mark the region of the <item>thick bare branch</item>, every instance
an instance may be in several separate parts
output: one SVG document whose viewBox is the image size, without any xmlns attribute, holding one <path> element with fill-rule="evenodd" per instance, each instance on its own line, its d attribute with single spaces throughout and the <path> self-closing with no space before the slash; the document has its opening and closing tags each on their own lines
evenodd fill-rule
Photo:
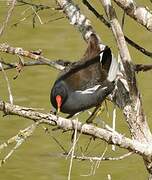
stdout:
<svg viewBox="0 0 152 180">
<path fill-rule="evenodd" d="M 118 46 L 120 55 L 123 65 L 127 82 L 128 82 L 129 89 L 131 96 L 132 97 L 136 96 L 138 93 L 136 82 L 135 75 L 132 62 L 125 39 L 120 25 L 116 17 L 116 15 L 115 11 L 112 6 L 110 0 L 101 0 L 101 3 L 102 1 L 106 13 L 110 21 L 111 27 L 113 33 Z"/>
<path fill-rule="evenodd" d="M 151 157 L 152 155 L 152 147 L 148 144 L 141 143 L 135 140 L 132 140 L 119 133 L 115 131 L 108 130 L 101 128 L 95 126 L 90 124 L 84 124 L 79 121 L 75 120 L 71 120 L 67 119 L 48 113 L 47 114 L 35 111 L 32 108 L 24 107 L 16 105 L 12 105 L 8 103 L 6 103 L 0 100 L 0 111 L 2 111 L 7 115 L 15 115 L 30 119 L 39 123 L 39 124 L 42 123 L 47 124 L 51 126 L 56 126 L 64 130 L 75 130 L 77 127 L 77 130 L 83 134 L 89 135 L 95 137 L 93 138 L 98 138 L 105 141 L 109 144 L 114 144 L 120 147 L 141 155 L 142 156 Z"/>
<path fill-rule="evenodd" d="M 129 124 L 132 136 L 135 138 L 138 138 L 139 141 L 147 142 L 151 142 L 152 137 L 148 126 L 143 112 L 141 98 L 138 90 L 137 85 L 135 74 L 132 62 L 127 46 L 125 40 L 121 27 L 116 17 L 116 14 L 114 9 L 111 4 L 110 0 L 104 1 L 106 0 L 101 0 L 101 1 L 110 20 L 111 24 L 112 31 L 114 35 L 119 49 L 121 60 L 123 64 L 124 69 L 127 82 L 129 86 L 129 92 L 131 100 L 131 102 L 125 105 L 123 110 Z"/>
<path fill-rule="evenodd" d="M 118 5 L 119 6 L 123 9 L 124 9 L 127 14 L 132 18 L 142 25 L 150 31 L 152 32 L 152 14 L 150 10 L 146 7 L 141 6 L 137 6 L 135 2 L 133 1 L 135 0 L 114 0 Z"/>
<path fill-rule="evenodd" d="M 121 60 L 123 65 L 126 78 L 127 82 L 129 86 L 129 92 L 131 101 L 124 106 L 123 109 L 124 114 L 126 118 L 127 124 L 128 122 L 129 127 L 132 137 L 140 142 L 144 143 L 148 143 L 151 144 L 152 140 L 152 136 L 148 125 L 143 111 L 141 98 L 138 90 L 137 85 L 135 74 L 135 73 L 130 55 L 127 47 L 123 33 L 120 25 L 117 19 L 115 11 L 111 4 L 111 0 L 101 0 L 102 3 L 108 17 L 109 17 L 111 24 L 112 31 L 116 40 L 119 49 Z M 147 169 L 148 170 L 151 175 L 152 173 L 151 159 L 144 158 Z"/>
<path fill-rule="evenodd" d="M 96 36 L 98 39 L 100 45 L 100 49 L 103 50 L 105 47 L 104 43 L 103 45 L 99 37 L 96 33 L 92 26 L 91 27 L 91 23 L 90 20 L 85 17 L 80 11 L 78 7 L 71 2 L 73 1 L 67 0 L 57 0 L 58 3 L 61 8 L 66 15 L 69 20 L 70 20 L 70 24 L 71 24 L 78 28 L 78 29 L 81 33 L 84 39 L 84 40 L 88 42 L 91 34 L 97 35 Z"/>
</svg>

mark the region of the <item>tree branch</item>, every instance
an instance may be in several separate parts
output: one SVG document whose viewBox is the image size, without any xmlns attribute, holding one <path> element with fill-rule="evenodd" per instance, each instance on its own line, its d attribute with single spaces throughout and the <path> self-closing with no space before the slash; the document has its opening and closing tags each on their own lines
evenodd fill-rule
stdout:
<svg viewBox="0 0 152 180">
<path fill-rule="evenodd" d="M 6 27 L 10 18 L 15 6 L 16 2 L 16 0 L 12 0 L 11 4 L 6 17 L 5 21 L 3 23 L 1 28 L 0 29 L 0 36 L 3 34 L 4 30 Z"/>
<path fill-rule="evenodd" d="M 125 74 L 125 77 L 127 81 L 129 88 L 129 96 L 131 101 L 124 106 L 123 108 L 123 112 L 126 118 L 127 123 L 128 123 L 131 134 L 132 137 L 140 142 L 144 143 L 151 144 L 152 140 L 152 135 L 151 133 L 144 114 L 142 106 L 142 102 L 140 94 L 138 90 L 135 74 L 131 58 L 128 50 L 122 30 L 120 25 L 117 19 L 115 10 L 112 5 L 110 0 L 104 1 L 106 0 L 101 0 L 101 2 L 110 21 L 113 34 L 117 43 L 119 51 Z M 148 170 L 151 175 L 152 173 L 152 166 L 151 159 L 144 158 L 147 169 Z"/>
<path fill-rule="evenodd" d="M 111 28 L 110 23 L 111 22 L 109 22 L 105 19 L 103 15 L 99 14 L 96 10 L 96 8 L 95 10 L 87 0 L 83 0 L 83 2 L 94 15 L 102 22 L 107 26 L 105 27 Z M 152 52 L 149 51 L 139 45 L 126 36 L 125 37 L 126 42 L 139 51 L 145 55 L 151 57 L 152 59 Z"/>
<path fill-rule="evenodd" d="M 27 2 L 23 0 L 17 0 L 18 4 L 19 3 L 21 4 L 19 6 L 23 5 L 27 5 L 32 6 L 36 9 L 41 10 L 48 9 L 52 9 L 55 10 L 49 6 L 41 4 L 36 4 L 31 2 Z"/>
<path fill-rule="evenodd" d="M 145 156 L 150 158 L 152 155 L 152 147 L 148 144 L 141 143 L 135 140 L 132 140 L 117 132 L 109 129 L 106 129 L 100 128 L 90 124 L 84 124 L 79 121 L 75 120 L 71 120 L 67 119 L 48 113 L 47 114 L 35 111 L 32 108 L 24 107 L 16 105 L 12 105 L 8 103 L 4 102 L 0 100 L 0 111 L 3 111 L 5 115 L 15 115 L 30 119 L 38 123 L 39 124 L 47 124 L 51 126 L 56 126 L 61 129 L 64 130 L 75 130 L 77 127 L 77 131 L 82 133 L 105 141 L 109 144 L 113 144 L 118 146 L 121 148 L 128 149 L 128 150 L 138 154 L 145 157 Z"/>
<path fill-rule="evenodd" d="M 83 156 L 74 155 L 74 159 L 82 160 L 97 161 L 115 161 L 122 160 L 135 153 L 131 152 L 128 152 L 130 153 L 127 153 L 121 156 L 117 157 L 101 157 L 87 156 L 81 155 Z M 60 155 L 64 157 L 66 156 L 68 156 L 64 154 Z"/>
<path fill-rule="evenodd" d="M 64 66 L 57 63 L 53 61 L 51 61 L 48 59 L 40 55 L 39 55 L 36 53 L 25 50 L 21 49 L 23 48 L 17 47 L 12 47 L 7 44 L 3 43 L 4 44 L 0 44 L 0 50 L 1 52 L 5 52 L 11 54 L 13 54 L 14 56 L 14 54 L 25 57 L 36 60 L 36 61 L 43 62 L 43 63 L 53 67 L 59 70 L 63 70 L 64 68 Z"/>
<path fill-rule="evenodd" d="M 147 7 L 137 6 L 135 2 L 132 0 L 114 0 L 117 5 L 121 7 L 123 9 L 124 9 L 127 14 L 132 18 L 150 31 L 152 32 L 152 16 L 151 12 Z"/>
<path fill-rule="evenodd" d="M 57 60 L 53 61 L 55 60 L 50 60 L 50 62 L 43 62 L 38 60 L 36 61 L 24 62 L 23 66 L 25 67 L 30 66 L 45 65 L 52 67 L 55 67 L 53 66 L 52 66 L 52 62 L 56 63 L 55 64 L 63 66 L 63 68 L 66 66 L 70 65 L 71 63 L 70 61 L 64 60 L 58 59 L 60 60 Z M 3 69 L 6 70 L 8 70 L 13 69 L 18 67 L 18 63 L 10 63 L 3 61 L 5 60 L 0 60 L 0 64 L 1 62 L 4 66 Z M 2 71 L 2 70 L 0 66 L 0 71 Z M 58 70 L 60 70 L 59 68 Z"/>
<path fill-rule="evenodd" d="M 39 123 L 38 122 L 31 125 L 25 129 L 24 130 L 20 130 L 18 134 L 12 137 L 5 142 L 1 144 L 0 145 L 0 151 L 1 153 L 3 149 L 8 147 L 10 145 L 14 143 L 15 143 L 15 145 L 5 157 L 1 160 L 0 161 L 0 167 L 8 160 L 15 151 L 17 149 L 25 142 L 25 140 L 31 136 Z"/>
<path fill-rule="evenodd" d="M 88 42 L 90 38 L 90 35 L 93 34 L 97 37 L 101 52 L 105 47 L 105 46 L 101 41 L 101 40 L 91 25 L 91 24 L 90 20 L 85 17 L 80 11 L 80 9 L 76 6 L 75 6 L 73 2 L 68 0 L 57 0 L 57 2 L 67 17 L 70 21 L 70 24 L 74 25 L 79 30 L 82 35 L 82 36 L 86 42 Z"/>
<path fill-rule="evenodd" d="M 135 66 L 134 64 L 134 69 L 137 73 L 141 71 L 145 72 L 151 70 L 152 70 L 152 65 L 151 64 L 149 65 L 140 64 L 136 64 Z"/>
<path fill-rule="evenodd" d="M 60 70 L 65 67 L 75 62 L 74 60 L 71 62 L 67 60 L 60 60 L 62 59 L 56 60 L 52 60 L 48 59 L 47 60 L 48 61 L 43 61 L 43 57 L 46 60 L 46 59 L 46 58 L 41 56 L 42 60 L 31 61 L 29 62 L 24 62 L 23 66 L 25 67 L 28 66 L 45 65 L 52 67 L 53 67 L 57 69 Z M 138 72 L 142 71 L 144 72 L 152 70 L 152 66 L 151 64 L 147 65 L 141 64 L 134 64 L 136 65 L 132 65 L 134 66 L 134 70 L 138 73 Z M 12 69 L 17 68 L 18 64 L 16 63 L 9 63 L 3 60 L 0 60 L 0 64 L 1 62 L 4 66 L 3 68 L 4 70 L 8 70 Z M 11 54 L 13 53 L 8 51 L 5 53 L 11 53 Z M 57 67 L 57 65 L 59 65 L 59 68 L 56 68 Z M 0 71 L 2 71 L 1 67 L 0 66 Z M 12 48 L 16 49 L 15 47 Z M 54 64 L 56 64 L 56 65 L 55 67 Z M 61 65 L 62 68 L 60 68 Z"/>
</svg>

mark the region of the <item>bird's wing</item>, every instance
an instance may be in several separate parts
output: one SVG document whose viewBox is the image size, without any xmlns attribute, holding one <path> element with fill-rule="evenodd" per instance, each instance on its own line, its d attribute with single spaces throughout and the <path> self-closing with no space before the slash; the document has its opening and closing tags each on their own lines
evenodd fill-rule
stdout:
<svg viewBox="0 0 152 180">
<path fill-rule="evenodd" d="M 69 86 L 71 88 L 74 90 L 84 90 L 90 88 L 91 88 L 102 83 L 108 76 L 108 72 L 110 68 L 112 55 L 111 57 L 111 52 L 110 48 L 105 48 L 105 50 L 101 52 L 95 57 L 94 58 L 83 61 L 82 60 L 75 63 L 74 63 L 63 72 L 58 79 L 59 80 L 64 80 Z"/>
<path fill-rule="evenodd" d="M 106 80 L 106 72 L 102 71 L 102 70 L 101 66 L 100 61 L 92 65 L 90 65 L 82 69 L 81 69 L 75 73 L 71 74 L 71 76 L 67 77 L 65 81 L 69 84 L 69 86 L 76 90 L 84 90 L 88 88 L 92 87 L 98 84 L 104 80 L 105 78 Z"/>
</svg>

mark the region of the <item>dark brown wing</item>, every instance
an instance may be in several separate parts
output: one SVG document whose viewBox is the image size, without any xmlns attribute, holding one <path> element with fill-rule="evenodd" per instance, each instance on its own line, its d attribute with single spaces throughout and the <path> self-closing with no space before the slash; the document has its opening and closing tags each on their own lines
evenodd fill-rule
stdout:
<svg viewBox="0 0 152 180">
<path fill-rule="evenodd" d="M 95 57 L 100 54 L 101 50 L 99 44 L 99 40 L 95 34 L 91 34 L 88 42 L 88 46 L 81 60 L 82 61 L 87 61 L 87 60 Z"/>
<path fill-rule="evenodd" d="M 107 75 L 107 74 L 104 70 L 103 72 L 101 66 L 100 62 L 96 62 L 98 63 L 93 64 L 81 69 L 78 71 L 74 73 L 73 73 L 65 79 L 65 80 L 69 86 L 70 87 L 74 90 L 84 90 L 90 87 L 94 87 L 93 86 L 98 84 L 104 80 L 106 79 Z"/>
<path fill-rule="evenodd" d="M 102 61 L 100 55 L 97 56 L 91 59 L 90 59 L 83 61 L 82 60 L 75 63 L 74 63 L 67 68 L 66 69 L 60 76 L 57 81 L 62 80 L 64 80 L 69 86 L 71 88 L 74 90 L 84 90 L 87 88 L 93 87 L 94 86 L 98 84 L 102 84 L 103 81 L 107 78 L 108 72 L 111 62 L 111 52 L 109 48 L 107 48 L 104 50 L 102 57 Z"/>
</svg>

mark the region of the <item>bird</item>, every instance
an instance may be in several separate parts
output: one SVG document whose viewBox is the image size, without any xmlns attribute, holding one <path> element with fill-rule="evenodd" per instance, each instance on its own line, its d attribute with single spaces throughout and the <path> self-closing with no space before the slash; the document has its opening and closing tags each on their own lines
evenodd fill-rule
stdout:
<svg viewBox="0 0 152 180">
<path fill-rule="evenodd" d="M 90 58 L 88 57 L 83 59 L 68 66 L 59 76 L 56 80 L 51 90 L 50 96 L 50 100 L 53 106 L 56 110 L 56 112 L 62 112 L 68 114 L 70 118 L 77 113 L 95 107 L 99 106 L 114 89 L 115 85 L 115 81 L 118 70 L 118 65 L 117 61 L 113 58 L 110 47 L 106 46 L 105 48 L 94 56 Z"/>
</svg>

